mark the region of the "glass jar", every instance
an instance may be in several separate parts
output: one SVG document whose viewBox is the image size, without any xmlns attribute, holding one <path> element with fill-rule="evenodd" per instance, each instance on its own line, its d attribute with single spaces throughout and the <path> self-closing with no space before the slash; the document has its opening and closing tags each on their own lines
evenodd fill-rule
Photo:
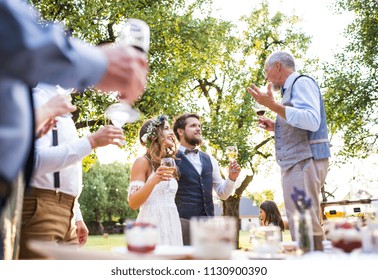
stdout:
<svg viewBox="0 0 378 280">
<path fill-rule="evenodd" d="M 314 246 L 313 233 L 311 216 L 309 210 L 305 210 L 302 212 L 297 211 L 294 215 L 295 233 L 295 240 L 298 244 L 298 248 L 300 251 L 300 253 L 304 254 L 314 250 Z"/>
</svg>

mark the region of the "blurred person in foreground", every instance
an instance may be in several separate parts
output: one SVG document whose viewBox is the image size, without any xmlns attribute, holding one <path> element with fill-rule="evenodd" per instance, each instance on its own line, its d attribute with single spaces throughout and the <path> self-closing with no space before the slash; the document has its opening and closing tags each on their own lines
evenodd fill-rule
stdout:
<svg viewBox="0 0 378 280">
<path fill-rule="evenodd" d="M 214 216 L 213 189 L 221 199 L 225 200 L 233 193 L 235 186 L 235 182 L 240 173 L 240 167 L 236 160 L 229 163 L 229 173 L 227 179 L 222 178 L 218 161 L 212 156 L 199 150 L 199 146 L 203 143 L 201 123 L 199 115 L 190 113 L 177 116 L 174 122 L 173 129 L 176 136 L 180 143 L 177 156 L 177 165 L 180 175 L 178 182 L 178 189 L 175 200 L 181 221 L 184 245 L 190 245 L 190 234 L 189 221 L 191 217 L 198 216 Z"/>
<path fill-rule="evenodd" d="M 99 48 L 85 44 L 80 40 L 65 37 L 63 29 L 55 24 L 43 27 L 38 23 L 39 19 L 29 5 L 19 0 L 0 0 L 0 59 L 1 63 L 0 72 L 0 259 L 17 259 L 18 255 L 19 228 L 24 188 L 28 183 L 33 169 L 34 137 L 35 128 L 34 113 L 31 90 L 39 82 L 44 82 L 50 84 L 58 84 L 63 87 L 83 90 L 90 86 L 94 86 L 103 91 L 120 91 L 120 99 L 130 102 L 135 101 L 142 93 L 146 84 L 147 66 L 147 59 L 146 55 L 132 48 L 117 47 Z"/>
<path fill-rule="evenodd" d="M 265 77 L 268 82 L 267 92 L 262 92 L 254 83 L 247 89 L 256 102 L 268 108 L 277 114 L 277 119 L 273 121 L 264 117 L 259 117 L 258 123 L 268 131 L 275 131 L 275 141 L 276 159 L 281 169 L 281 177 L 285 206 L 292 240 L 295 240 L 295 229 L 293 217 L 296 211 L 295 204 L 291 197 L 295 187 L 304 191 L 312 201 L 311 213 L 314 238 L 314 250 L 322 250 L 322 241 L 325 236 L 321 225 L 320 195 L 328 170 L 330 153 L 330 148 L 324 103 L 319 87 L 314 79 L 305 75 L 301 75 L 296 71 L 294 58 L 288 52 L 278 51 L 271 54 L 265 62 Z M 281 90 L 282 98 L 281 102 L 276 102 L 272 90 Z"/>
<path fill-rule="evenodd" d="M 161 165 L 162 158 L 176 158 L 176 139 L 165 114 L 157 117 L 147 120 L 142 126 L 139 132 L 139 139 L 141 144 L 147 148 L 146 154 L 136 159 L 131 170 L 129 192 L 128 197 L 130 209 L 140 209 L 137 220 L 141 222 L 148 221 L 153 223 L 157 226 L 158 232 L 158 245 L 183 246 L 180 220 L 175 201 L 175 197 L 178 187 L 177 180 L 179 175 L 176 168 L 173 173 L 169 172 L 170 168 Z"/>
<path fill-rule="evenodd" d="M 44 259 L 43 255 L 29 248 L 29 242 L 34 240 L 41 241 L 54 241 L 61 243 L 83 246 L 86 242 L 89 233 L 82 216 L 78 199 L 82 189 L 82 159 L 91 153 L 93 149 L 111 144 L 120 145 L 116 139 L 124 140 L 123 130 L 112 125 L 108 125 L 85 137 L 79 138 L 74 122 L 68 113 L 57 118 L 56 127 L 44 136 L 36 140 L 35 159 L 34 169 L 29 188 L 25 191 L 23 203 L 21 225 L 20 250 L 19 259 Z M 43 106 L 58 94 L 57 86 L 39 84 L 33 91 L 33 99 L 37 109 Z M 54 136 L 57 140 L 54 146 Z"/>
</svg>

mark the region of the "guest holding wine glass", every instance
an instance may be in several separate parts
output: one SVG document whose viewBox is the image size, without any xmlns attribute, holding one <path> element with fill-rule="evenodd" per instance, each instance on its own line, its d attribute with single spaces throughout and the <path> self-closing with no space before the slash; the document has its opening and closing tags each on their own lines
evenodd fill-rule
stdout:
<svg viewBox="0 0 378 280">
<path fill-rule="evenodd" d="M 0 133 L 0 259 L 18 259 L 18 246 L 21 210 L 24 188 L 28 186 L 33 169 L 34 143 L 34 123 L 31 90 L 40 81 L 51 84 L 59 84 L 67 88 L 75 88 L 80 91 L 92 86 L 103 91 L 119 91 L 121 100 L 133 102 L 141 96 L 146 85 L 147 67 L 147 56 L 131 47 L 118 46 L 101 48 L 89 45 L 76 38 L 67 38 L 63 28 L 56 23 L 47 23 L 41 24 L 41 19 L 33 8 L 25 2 L 31 1 L 0 0 L 0 59 L 1 63 L 0 72 L 0 130 L 7 133 Z"/>
<path fill-rule="evenodd" d="M 22 210 L 22 218 L 19 259 L 44 259 L 42 255 L 28 248 L 28 242 L 33 240 L 44 241 L 56 241 L 57 243 L 74 244 L 81 246 L 85 244 L 88 236 L 88 230 L 83 219 L 78 201 L 82 188 L 82 159 L 94 149 L 112 144 L 119 144 L 115 139 L 123 139 L 123 133 L 122 129 L 109 125 L 101 128 L 97 131 L 85 137 L 79 138 L 75 125 L 70 114 L 65 114 L 58 117 L 55 128 L 42 137 L 38 138 L 35 144 L 35 166 L 33 175 L 30 182 L 30 187 L 25 191 Z M 33 96 L 37 110 L 58 96 L 58 87 L 40 83 L 33 91 Z"/>
<path fill-rule="evenodd" d="M 324 103 L 319 87 L 314 79 L 308 76 L 299 74 L 296 70 L 294 58 L 286 51 L 276 51 L 269 56 L 265 63 L 265 78 L 269 81 L 267 92 L 262 92 L 254 83 L 247 89 L 257 103 L 261 104 L 277 114 L 276 121 L 263 117 L 259 117 L 259 123 L 264 124 L 266 131 L 274 131 L 275 136 L 276 159 L 281 169 L 281 176 L 284 200 L 292 240 L 295 240 L 295 230 L 294 215 L 296 207 L 291 197 L 295 187 L 305 192 L 314 204 L 310 209 L 314 234 L 314 244 L 315 250 L 322 250 L 322 242 L 324 234 L 320 221 L 320 192 L 325 180 L 328 171 L 330 152 L 330 148 Z M 272 92 L 273 89 L 281 89 L 282 98 L 281 102 L 276 102 Z"/>
<path fill-rule="evenodd" d="M 228 167 L 229 173 L 227 179 L 222 178 L 219 165 L 216 159 L 212 156 L 199 150 L 198 147 L 203 143 L 201 123 L 199 115 L 192 113 L 185 113 L 175 118 L 174 126 L 174 132 L 180 143 L 177 164 L 180 173 L 180 177 L 178 183 L 178 189 L 175 200 L 180 215 L 184 242 L 185 245 L 190 245 L 190 226 L 189 221 L 191 217 L 198 216 L 214 216 L 213 189 L 220 198 L 224 200 L 228 198 L 234 190 L 235 181 L 239 175 L 240 171 L 240 167 L 236 160 L 232 160 Z"/>
<path fill-rule="evenodd" d="M 177 169 L 173 167 L 172 159 L 171 166 L 166 165 L 170 158 L 175 159 L 177 151 L 175 141 L 175 137 L 169 125 L 167 116 L 162 115 L 157 117 L 150 119 L 143 124 L 139 132 L 139 139 L 141 144 L 147 148 L 146 154 L 136 159 L 131 170 L 128 200 L 131 209 L 140 209 L 137 220 L 142 222 L 146 221 L 151 222 L 156 224 L 158 231 L 158 245 L 183 245 L 180 221 L 179 216 L 174 199 L 178 188 L 177 180 L 179 176 Z"/>
</svg>

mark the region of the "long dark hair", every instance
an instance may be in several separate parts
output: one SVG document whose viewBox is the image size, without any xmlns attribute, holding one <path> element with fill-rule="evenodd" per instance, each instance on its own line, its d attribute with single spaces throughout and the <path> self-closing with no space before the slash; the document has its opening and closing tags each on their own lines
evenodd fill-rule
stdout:
<svg viewBox="0 0 378 280">
<path fill-rule="evenodd" d="M 260 206 L 261 209 L 264 210 L 265 214 L 266 214 L 266 218 L 264 222 L 265 225 L 269 225 L 271 223 L 275 225 L 280 227 L 283 232 L 284 230 L 284 224 L 282 219 L 281 214 L 275 202 L 273 201 L 267 200 L 263 202 L 262 202 Z"/>
</svg>

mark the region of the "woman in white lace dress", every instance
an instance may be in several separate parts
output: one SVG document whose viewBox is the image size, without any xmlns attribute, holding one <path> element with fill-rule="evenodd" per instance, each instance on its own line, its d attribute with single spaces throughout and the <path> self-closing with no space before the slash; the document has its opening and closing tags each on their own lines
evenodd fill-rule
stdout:
<svg viewBox="0 0 378 280">
<path fill-rule="evenodd" d="M 147 121 L 143 124 L 139 132 L 139 139 L 142 144 L 148 149 L 145 155 L 136 159 L 131 170 L 130 182 L 128 199 L 130 208 L 134 210 L 140 208 L 137 221 L 151 221 L 156 224 L 159 232 L 158 241 L 158 245 L 172 245 L 174 246 L 183 245 L 180 220 L 175 201 L 175 197 L 178 186 L 176 178 L 178 177 L 177 169 L 173 174 L 169 174 L 166 167 L 160 165 L 161 159 L 167 157 L 175 158 L 177 152 L 174 133 L 171 129 L 166 116 L 163 115 Z"/>
</svg>

